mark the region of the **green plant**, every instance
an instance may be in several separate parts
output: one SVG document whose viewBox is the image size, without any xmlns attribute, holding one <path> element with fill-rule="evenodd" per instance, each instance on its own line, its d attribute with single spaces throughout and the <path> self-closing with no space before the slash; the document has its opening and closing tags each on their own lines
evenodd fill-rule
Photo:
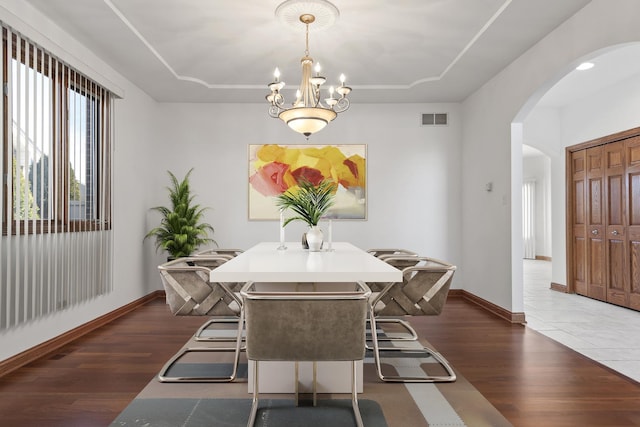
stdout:
<svg viewBox="0 0 640 427">
<path fill-rule="evenodd" d="M 277 196 L 276 205 L 283 209 L 290 209 L 297 215 L 286 219 L 283 225 L 285 226 L 291 222 L 297 220 L 303 221 L 310 226 L 316 226 L 323 215 L 334 203 L 336 184 L 331 181 L 325 180 L 316 185 L 306 180 L 301 180 L 297 186 Z"/>
<path fill-rule="evenodd" d="M 191 255 L 200 245 L 215 241 L 207 236 L 210 231 L 213 235 L 214 229 L 210 224 L 201 222 L 204 212 L 208 208 L 203 208 L 198 204 L 192 204 L 195 196 L 191 194 L 189 183 L 189 176 L 194 169 L 191 169 L 180 182 L 169 170 L 168 173 L 171 179 L 172 186 L 168 188 L 171 207 L 159 206 L 150 209 L 161 213 L 162 219 L 160 225 L 149 231 L 144 239 L 155 237 L 156 245 L 156 250 L 161 248 L 167 251 L 173 259 Z"/>
</svg>

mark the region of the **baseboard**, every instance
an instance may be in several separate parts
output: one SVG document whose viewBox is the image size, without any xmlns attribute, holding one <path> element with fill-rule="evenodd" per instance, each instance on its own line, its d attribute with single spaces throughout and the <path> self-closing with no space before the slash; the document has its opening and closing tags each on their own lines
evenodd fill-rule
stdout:
<svg viewBox="0 0 640 427">
<path fill-rule="evenodd" d="M 451 289 L 449 292 L 449 297 L 455 297 L 462 298 L 473 303 L 497 316 L 510 322 L 511 323 L 515 323 L 526 324 L 525 313 L 521 312 L 511 312 L 463 289 Z"/>
<path fill-rule="evenodd" d="M 551 282 L 550 287 L 550 289 L 556 291 L 564 293 L 568 293 L 568 289 L 566 285 L 561 284 L 553 282 Z"/>
<path fill-rule="evenodd" d="M 536 260 L 551 261 L 552 261 L 552 258 L 548 256 L 536 255 L 535 258 Z"/>
<path fill-rule="evenodd" d="M 20 353 L 10 358 L 0 362 L 0 377 L 1 377 L 28 364 L 49 354 L 104 325 L 132 311 L 150 301 L 157 298 L 164 297 L 164 291 L 155 291 L 143 297 L 71 330 L 58 336 Z"/>
</svg>

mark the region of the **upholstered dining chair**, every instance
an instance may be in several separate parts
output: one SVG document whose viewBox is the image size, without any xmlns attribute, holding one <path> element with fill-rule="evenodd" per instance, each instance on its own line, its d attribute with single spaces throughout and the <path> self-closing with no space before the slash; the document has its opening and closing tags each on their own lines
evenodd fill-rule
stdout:
<svg viewBox="0 0 640 427">
<path fill-rule="evenodd" d="M 242 253 L 243 249 L 227 248 L 214 248 L 201 251 L 192 256 L 194 265 L 204 266 L 210 269 L 213 269 Z M 221 335 L 220 331 L 213 330 L 212 326 L 227 324 L 232 325 L 237 323 L 237 318 L 225 318 L 217 317 L 207 321 L 199 328 L 195 334 L 194 339 L 198 341 L 206 342 L 211 341 L 235 341 L 235 337 L 229 337 L 226 329 Z M 241 287 L 244 283 L 225 283 L 228 289 L 238 295 Z"/>
<path fill-rule="evenodd" d="M 408 257 L 419 257 L 418 253 L 410 250 L 397 248 L 375 248 L 373 249 L 368 249 L 366 252 L 390 264 L 399 269 L 402 269 L 414 265 L 419 261 L 413 260 Z M 381 283 L 368 283 L 368 285 L 373 292 L 381 291 L 385 284 Z M 402 257 L 397 260 L 396 257 Z"/>
<path fill-rule="evenodd" d="M 205 256 L 180 258 L 162 265 L 158 267 L 166 295 L 167 302 L 172 313 L 177 316 L 214 316 L 211 322 L 221 321 L 227 323 L 230 319 L 237 324 L 233 338 L 224 337 L 217 340 L 235 342 L 234 347 L 187 347 L 178 353 L 164 366 L 159 375 L 159 381 L 164 382 L 227 382 L 232 381 L 236 378 L 240 354 L 242 350 L 243 311 L 241 298 L 223 283 L 213 283 L 209 281 L 210 268 L 198 264 Z M 231 374 L 224 376 L 169 376 L 168 372 L 174 364 L 186 354 L 193 352 L 234 352 L 234 359 Z M 205 258 L 207 263 L 224 262 L 229 259 L 225 256 L 212 255 Z"/>
<path fill-rule="evenodd" d="M 403 269 L 403 281 L 389 283 L 379 292 L 373 292 L 370 301 L 371 341 L 372 339 L 374 357 L 379 378 L 384 381 L 395 382 L 450 382 L 455 381 L 456 375 L 444 357 L 433 349 L 421 345 L 419 349 L 414 346 L 398 345 L 403 341 L 417 339 L 417 334 L 410 324 L 403 319 L 408 316 L 422 316 L 439 315 L 443 310 L 456 267 L 443 261 L 426 257 L 411 256 L 398 256 L 386 258 L 388 262 L 398 261 L 403 262 L 417 263 Z M 445 368 L 446 375 L 437 376 L 423 375 L 419 376 L 385 375 L 382 371 L 380 351 L 404 351 L 419 358 L 429 355 Z M 380 343 L 381 339 L 378 335 L 378 326 L 388 322 L 399 323 L 409 331 L 410 337 L 396 337 L 386 338 L 387 341 L 392 341 L 394 345 L 381 347 Z"/>
<path fill-rule="evenodd" d="M 268 292 L 256 290 L 255 283 L 248 282 L 241 290 L 246 314 L 246 348 L 248 360 L 255 362 L 252 378 L 253 384 L 253 401 L 248 426 L 253 426 L 259 406 L 259 366 L 261 361 L 295 361 L 295 401 L 296 407 L 298 402 L 298 361 L 313 361 L 313 405 L 316 406 L 316 361 L 352 361 L 351 395 L 352 405 L 357 426 L 363 426 L 357 398 L 357 361 L 363 360 L 365 352 L 365 329 L 368 301 L 371 292 L 365 284 L 360 282 L 353 284 L 352 290 L 325 292 Z"/>
</svg>

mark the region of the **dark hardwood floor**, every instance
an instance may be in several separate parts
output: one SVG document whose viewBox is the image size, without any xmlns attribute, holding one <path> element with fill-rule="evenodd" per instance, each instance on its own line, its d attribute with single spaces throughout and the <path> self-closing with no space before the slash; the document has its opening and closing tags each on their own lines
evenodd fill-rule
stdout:
<svg viewBox="0 0 640 427">
<path fill-rule="evenodd" d="M 429 340 L 451 363 L 468 380 L 517 427 L 640 426 L 640 385 L 521 325 L 513 325 L 460 298 L 451 298 L 441 316 L 414 318 L 412 322 L 421 336 Z M 173 354 L 178 350 L 203 322 L 201 317 L 173 317 L 162 299 L 156 299 L 48 356 L 0 378 L 0 426 L 74 427 L 107 426 L 145 386 Z"/>
</svg>

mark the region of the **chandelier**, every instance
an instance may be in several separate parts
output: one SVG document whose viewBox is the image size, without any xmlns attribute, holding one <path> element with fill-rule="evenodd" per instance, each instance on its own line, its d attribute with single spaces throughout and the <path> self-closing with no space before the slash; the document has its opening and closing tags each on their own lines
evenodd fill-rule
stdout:
<svg viewBox="0 0 640 427">
<path fill-rule="evenodd" d="M 327 97 L 322 101 L 321 86 L 326 82 L 326 78 L 320 75 L 321 68 L 319 62 L 313 67 L 314 62 L 309 53 L 309 25 L 315 22 L 318 16 L 322 19 L 321 24 L 326 25 L 325 19 L 333 22 L 338 14 L 337 7 L 325 0 L 287 0 L 276 9 L 276 15 L 285 20 L 297 15 L 295 19 L 305 25 L 306 30 L 305 51 L 301 60 L 302 70 L 302 80 L 296 94 L 296 98 L 290 107 L 286 108 L 284 98 L 281 92 L 286 83 L 280 80 L 280 70 L 276 68 L 274 74 L 274 81 L 267 85 L 271 91 L 265 98 L 270 103 L 269 110 L 269 115 L 274 118 L 279 118 L 295 131 L 305 135 L 308 139 L 310 135 L 321 130 L 330 122 L 336 118 L 337 114 L 347 110 L 350 104 L 347 95 L 351 92 L 351 88 L 345 85 L 345 77 L 343 73 L 340 77 L 340 85 L 336 87 L 332 86 L 328 88 Z"/>
</svg>

